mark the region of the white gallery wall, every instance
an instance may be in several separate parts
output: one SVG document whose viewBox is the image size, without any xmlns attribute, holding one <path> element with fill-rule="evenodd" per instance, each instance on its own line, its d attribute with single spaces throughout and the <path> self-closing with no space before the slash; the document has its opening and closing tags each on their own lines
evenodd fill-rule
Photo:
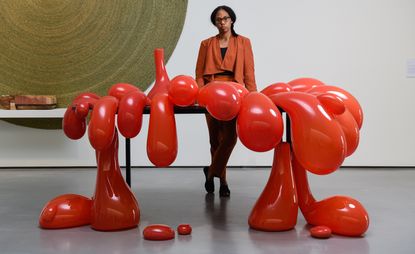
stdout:
<svg viewBox="0 0 415 254">
<path fill-rule="evenodd" d="M 210 1 L 189 0 L 188 9 L 183 31 L 174 53 L 167 64 L 167 68 L 170 78 L 180 74 L 194 75 L 194 69 L 200 41 L 217 33 L 208 16 L 217 5 L 227 4 L 234 9 L 238 19 L 235 26 L 237 32 L 250 38 L 252 43 L 255 57 L 257 82 L 259 90 L 274 82 L 286 82 L 299 77 L 313 77 L 332 85 L 341 87 L 353 94 L 361 103 L 365 117 L 358 150 L 342 164 L 348 166 L 415 166 L 415 78 L 407 77 L 407 61 L 415 58 L 415 0 L 351 0 L 347 1 L 325 0 L 301 0 L 251 1 L 245 0 L 223 1 Z M 42 130 L 16 126 L 0 120 L 0 167 L 39 166 L 96 166 L 94 152 L 86 137 L 75 142 L 66 138 L 61 130 Z M 178 131 L 179 149 L 178 157 L 172 166 L 200 166 L 209 164 L 209 150 L 207 130 L 203 115 L 176 115 L 176 122 Z M 238 143 L 228 165 L 237 166 L 269 166 L 272 162 L 272 152 L 264 153 L 257 153 L 250 151 Z M 146 142 L 148 122 L 148 116 L 144 117 L 142 132 L 132 142 L 132 166 L 146 166 L 151 165 L 146 155 Z M 120 163 L 124 166 L 124 143 L 121 138 L 120 147 Z"/>
</svg>

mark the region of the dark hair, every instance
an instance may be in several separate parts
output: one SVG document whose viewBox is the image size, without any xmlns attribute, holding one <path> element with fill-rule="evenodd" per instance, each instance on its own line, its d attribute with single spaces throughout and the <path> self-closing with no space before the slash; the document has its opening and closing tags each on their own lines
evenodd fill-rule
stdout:
<svg viewBox="0 0 415 254">
<path fill-rule="evenodd" d="M 211 14 L 211 16 L 210 18 L 213 25 L 216 25 L 216 15 L 219 10 L 223 10 L 227 12 L 229 15 L 232 21 L 231 28 L 231 32 L 233 36 L 238 36 L 234 29 L 234 24 L 236 21 L 236 15 L 234 11 L 229 7 L 225 5 L 223 5 L 215 8 Z"/>
</svg>

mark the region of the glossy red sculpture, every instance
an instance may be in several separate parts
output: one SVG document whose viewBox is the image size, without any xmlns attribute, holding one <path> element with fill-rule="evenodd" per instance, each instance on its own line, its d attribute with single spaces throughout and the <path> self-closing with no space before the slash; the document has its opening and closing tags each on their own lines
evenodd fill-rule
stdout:
<svg viewBox="0 0 415 254">
<path fill-rule="evenodd" d="M 329 227 L 333 233 L 348 236 L 360 236 L 364 234 L 368 228 L 369 224 L 369 216 L 362 204 L 355 199 L 345 196 L 334 196 L 320 201 L 316 201 L 310 190 L 305 169 L 299 163 L 294 157 L 293 162 L 293 168 L 297 189 L 299 204 L 301 210 L 306 220 L 309 224 L 318 226 L 323 225 Z"/>
<path fill-rule="evenodd" d="M 291 229 L 295 227 L 297 221 L 298 205 L 296 189 L 294 182 L 291 166 L 291 156 L 290 145 L 287 143 L 280 143 L 275 149 L 272 170 L 265 188 L 256 202 L 250 214 L 248 222 L 250 227 L 257 230 L 268 231 L 282 231 Z"/>
<path fill-rule="evenodd" d="M 128 129 L 131 123 L 141 122 L 140 118 L 145 104 L 145 98 L 137 88 L 127 84 L 116 84 L 110 90 L 110 96 L 99 97 L 89 93 L 79 95 L 67 109 L 63 121 L 64 133 L 72 139 L 79 139 L 84 135 L 86 127 L 86 119 L 90 108 L 92 112 L 89 123 L 88 134 L 90 142 L 96 151 L 97 165 L 98 172 L 95 193 L 92 199 L 72 194 L 64 194 L 47 203 L 41 213 L 38 224 L 43 228 L 66 228 L 90 224 L 93 229 L 105 231 L 121 230 L 135 227 L 139 224 L 140 212 L 136 199 L 121 174 L 118 162 L 118 133 L 115 124 L 115 116 L 119 106 L 127 112 L 134 106 L 134 117 L 130 118 L 122 113 L 117 125 L 129 135 L 137 129 Z M 130 105 L 128 101 L 123 101 L 124 98 L 131 98 L 136 101 Z"/>
<path fill-rule="evenodd" d="M 143 233 L 144 239 L 149 240 L 158 241 L 169 240 L 174 239 L 175 235 L 175 234 L 174 230 L 167 225 L 161 224 L 154 224 L 146 227 L 143 231 Z"/>
<path fill-rule="evenodd" d="M 267 184 L 252 210 L 248 221 L 251 228 L 266 231 L 277 231 L 288 230 L 296 226 L 298 206 L 308 223 L 317 227 L 311 232 L 317 237 L 328 237 L 328 232 L 348 236 L 361 236 L 367 231 L 369 224 L 368 214 L 360 202 L 347 196 L 334 196 L 316 202 L 309 188 L 306 171 L 316 174 L 329 174 L 338 169 L 346 157 L 351 155 L 357 148 L 359 141 L 359 133 L 363 120 L 363 114 L 359 103 L 353 96 L 344 90 L 334 86 L 328 86 L 315 78 L 299 78 L 286 83 L 275 83 L 258 92 L 248 92 L 244 86 L 234 82 L 220 81 L 211 82 L 199 90 L 193 78 L 188 76 L 179 75 L 170 82 L 164 64 L 163 49 L 155 49 L 156 78 L 154 86 L 147 96 L 134 86 L 126 83 L 119 83 L 110 88 L 108 96 L 100 97 L 91 93 L 84 93 L 75 98 L 72 104 L 67 108 L 63 121 L 63 132 L 71 139 L 80 139 L 86 132 L 88 113 L 92 110 L 88 128 L 88 135 L 91 145 L 96 151 L 98 171 L 96 188 L 93 200 L 74 194 L 64 194 L 47 203 L 41 213 L 39 223 L 42 228 L 63 228 L 89 224 L 96 230 L 111 231 L 131 228 L 139 225 L 140 213 L 137 201 L 121 175 L 118 163 L 118 134 L 116 121 L 121 134 L 125 137 L 132 138 L 140 133 L 144 106 L 149 105 L 151 110 L 147 143 L 147 154 L 151 162 L 158 167 L 166 167 L 173 163 L 177 155 L 178 145 L 174 112 L 174 106 L 190 106 L 197 100 L 200 106 L 205 107 L 210 114 L 217 119 L 225 121 L 237 118 L 237 132 L 240 140 L 249 149 L 259 152 L 275 149 L 272 170 Z M 174 232 L 169 226 L 156 224 L 146 228 L 143 233 L 146 239 L 163 240 L 174 238 Z M 278 108 L 283 109 L 290 118 L 290 143 L 281 143 L 283 128 L 281 115 Z M 191 233 L 191 225 L 179 225 L 178 230 L 179 234 Z"/>
<path fill-rule="evenodd" d="M 281 166 L 281 175 L 288 174 L 293 170 L 297 194 L 292 195 L 295 201 L 298 197 L 299 206 L 307 222 L 312 225 L 319 226 L 313 229 L 312 234 L 316 237 L 328 237 L 333 233 L 348 236 L 361 236 L 367 231 L 369 224 L 369 217 L 361 203 L 354 199 L 346 196 L 334 196 L 317 202 L 311 193 L 307 179 L 306 170 L 316 174 L 327 174 L 337 170 L 346 156 L 350 155 L 356 150 L 359 139 L 359 131 L 363 118 L 362 111 L 355 98 L 342 89 L 325 85 L 319 80 L 308 78 L 301 78 L 287 83 L 276 83 L 264 89 L 262 93 L 267 95 L 274 103 L 288 113 L 291 123 L 291 144 L 293 151 L 292 159 L 285 159 L 287 165 Z M 292 206 L 292 201 L 282 201 L 281 191 L 290 191 L 293 187 L 274 187 L 282 185 L 275 179 L 275 161 L 281 161 L 280 157 L 275 156 L 273 167 L 268 183 L 251 212 L 249 223 L 252 228 L 265 231 L 277 231 L 287 229 L 278 227 L 280 220 L 274 219 L 288 214 L 296 216 L 296 211 L 288 212 L 273 212 L 279 205 L 287 210 Z M 292 217 L 288 216 L 282 222 L 289 222 Z M 276 148 L 276 153 L 280 148 Z"/>
</svg>

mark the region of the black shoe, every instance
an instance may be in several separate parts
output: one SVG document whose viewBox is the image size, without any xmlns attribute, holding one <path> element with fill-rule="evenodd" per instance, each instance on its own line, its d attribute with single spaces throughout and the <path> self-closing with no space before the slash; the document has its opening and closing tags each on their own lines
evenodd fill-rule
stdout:
<svg viewBox="0 0 415 254">
<path fill-rule="evenodd" d="M 227 184 L 224 184 L 220 186 L 219 195 L 221 197 L 230 197 L 230 191 Z"/>
<path fill-rule="evenodd" d="M 205 175 L 205 188 L 208 193 L 213 193 L 214 191 L 214 182 L 213 178 L 209 180 L 208 177 L 208 173 L 209 167 L 205 167 L 204 166 L 203 171 Z"/>
</svg>

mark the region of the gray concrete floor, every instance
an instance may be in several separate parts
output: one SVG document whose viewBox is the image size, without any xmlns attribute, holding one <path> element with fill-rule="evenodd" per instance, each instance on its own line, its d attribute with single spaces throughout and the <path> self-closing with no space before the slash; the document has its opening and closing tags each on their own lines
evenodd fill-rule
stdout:
<svg viewBox="0 0 415 254">
<path fill-rule="evenodd" d="M 294 230 L 283 232 L 269 233 L 250 230 L 246 222 L 251 209 L 266 183 L 270 169 L 233 168 L 228 170 L 231 199 L 221 199 L 217 195 L 206 195 L 203 188 L 204 178 L 201 168 L 176 168 L 160 169 L 151 168 L 147 169 L 132 169 L 132 188 L 139 202 L 141 213 L 141 220 L 138 228 L 117 232 L 100 232 L 92 230 L 89 226 L 60 230 L 43 230 L 38 227 L 38 216 L 44 204 L 56 196 L 67 193 L 75 193 L 91 197 L 94 191 L 96 172 L 92 169 L 0 169 L 0 253 L 151 253 L 155 252 L 170 253 L 308 253 L 415 253 L 415 169 L 351 169 L 343 168 L 328 176 L 310 176 L 310 184 L 315 197 L 319 199 L 334 195 L 346 195 L 356 198 L 365 206 L 370 216 L 370 227 L 365 236 L 360 238 L 350 238 L 338 236 L 325 240 L 311 238 L 304 218 L 299 214 L 298 223 Z M 194 229 L 191 236 L 178 236 L 173 240 L 161 242 L 143 240 L 142 231 L 146 225 L 158 223 L 167 224 L 175 229 L 180 223 L 190 223 Z"/>
</svg>

